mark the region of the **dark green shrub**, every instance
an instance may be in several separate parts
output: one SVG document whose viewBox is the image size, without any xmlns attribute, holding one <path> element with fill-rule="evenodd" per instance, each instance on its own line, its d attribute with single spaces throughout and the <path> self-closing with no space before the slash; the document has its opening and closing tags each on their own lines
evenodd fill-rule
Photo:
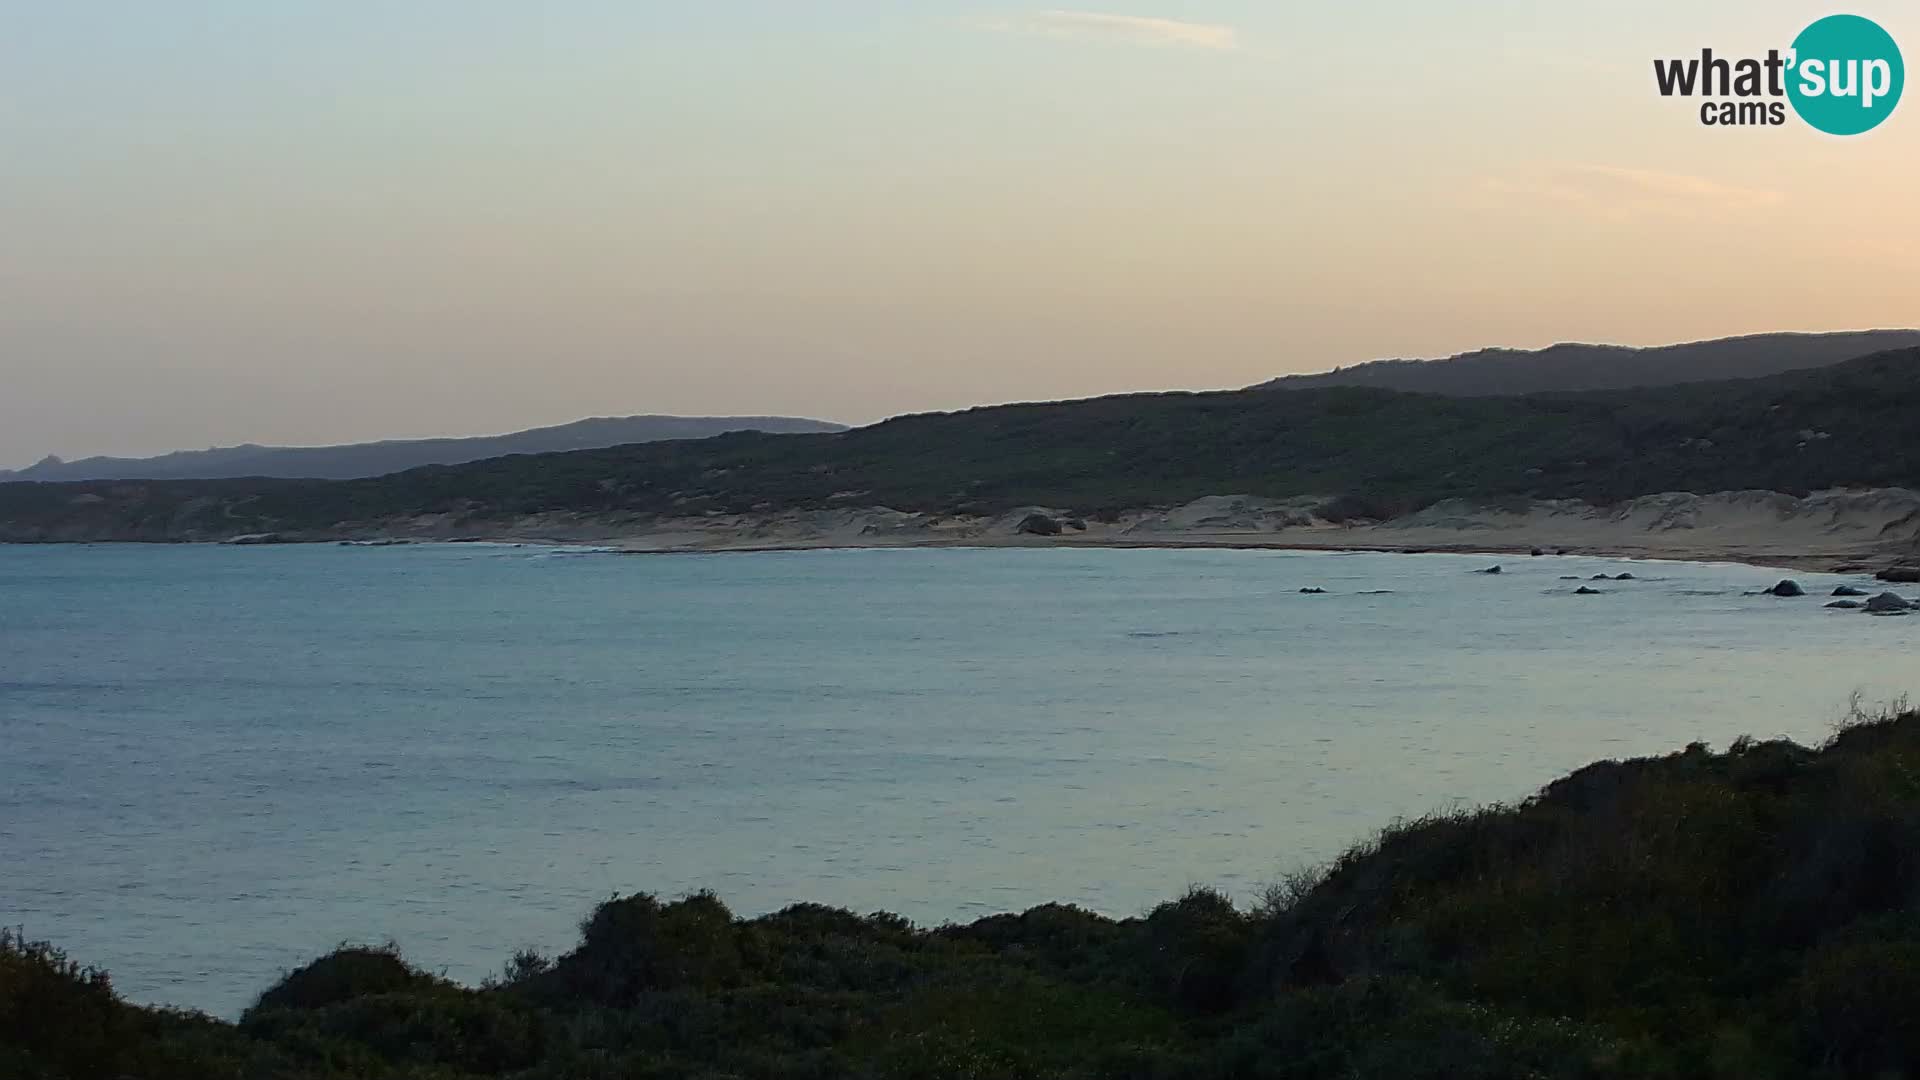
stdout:
<svg viewBox="0 0 1920 1080">
<path fill-rule="evenodd" d="M 1192 888 L 1178 900 L 1159 905 L 1146 917 L 1141 945 L 1146 973 L 1152 986 L 1182 1008 L 1209 1012 L 1224 1011 L 1236 1003 L 1253 936 L 1253 925 L 1222 893 L 1202 888 Z"/>
<path fill-rule="evenodd" d="M 541 1060 L 545 1044 L 544 1020 L 529 1009 L 513 1006 L 510 999 L 446 985 L 403 992 L 360 995 L 322 1007 L 257 1011 L 246 1021 L 246 1030 L 256 1038 L 305 1049 L 325 1062 L 343 1056 L 338 1048 L 347 1047 L 371 1063 L 445 1066 L 469 1073 L 494 1074 L 532 1066 Z"/>
<path fill-rule="evenodd" d="M 24 941 L 16 932 L 0 927 L 0 1043 L 19 1060 L 32 1061 L 51 1075 L 109 1075 L 115 1070 L 130 1034 L 129 1018 L 115 997 L 106 973 L 80 965 L 49 944 Z"/>
<path fill-rule="evenodd" d="M 276 985 L 263 993 L 250 1013 L 272 1009 L 315 1009 L 364 996 L 393 993 L 413 988 L 435 985 L 438 981 L 405 963 L 394 945 L 378 947 L 343 947 L 288 974 Z"/>
<path fill-rule="evenodd" d="M 743 971 L 734 921 L 726 907 L 712 893 L 700 892 L 665 906 L 648 893 L 604 902 L 583 924 L 581 946 L 556 961 L 550 974 L 534 981 L 559 987 L 566 994 L 609 1005 L 629 1004 L 641 993 L 667 989 L 717 989 L 738 984 Z"/>
<path fill-rule="evenodd" d="M 1812 1060 L 1834 1066 L 1850 1076 L 1908 1076 L 1920 1062 L 1920 923 L 1911 915 L 1877 933 L 1850 935 L 1811 952 L 1798 980 L 1795 1012 Z"/>
<path fill-rule="evenodd" d="M 1123 925 L 1073 905 L 1049 904 L 1032 908 L 1023 913 L 988 916 L 968 925 L 942 928 L 941 934 L 954 940 L 982 945 L 1013 960 L 1025 960 L 1059 969 L 1079 968 L 1089 964 L 1103 965 L 1111 962 L 1111 953 L 1129 934 Z"/>
</svg>

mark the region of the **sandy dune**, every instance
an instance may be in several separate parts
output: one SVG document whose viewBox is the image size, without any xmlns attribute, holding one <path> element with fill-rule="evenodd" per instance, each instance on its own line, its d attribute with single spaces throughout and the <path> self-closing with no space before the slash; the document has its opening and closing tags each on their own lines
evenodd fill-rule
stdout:
<svg viewBox="0 0 1920 1080">
<path fill-rule="evenodd" d="M 1208 496 L 1174 509 L 1127 513 L 1113 520 L 1084 519 L 1064 507 L 1028 507 L 990 518 L 912 513 L 876 507 L 804 511 L 764 516 L 723 515 L 620 524 L 549 518 L 526 518 L 500 538 L 598 542 L 629 552 L 743 551 L 843 547 L 996 546 L 1227 547 L 1525 552 L 1534 548 L 1636 557 L 1734 561 L 1825 569 L 1842 563 L 1874 567 L 1920 561 L 1920 493 L 1902 488 L 1819 492 L 1803 498 L 1763 491 L 1652 495 L 1605 507 L 1573 501 L 1545 501 L 1503 508 L 1450 501 L 1386 522 L 1334 524 L 1314 515 L 1322 497 L 1277 500 L 1241 495 Z M 1035 535 L 1021 525 L 1036 514 L 1061 526 L 1057 535 Z"/>
</svg>

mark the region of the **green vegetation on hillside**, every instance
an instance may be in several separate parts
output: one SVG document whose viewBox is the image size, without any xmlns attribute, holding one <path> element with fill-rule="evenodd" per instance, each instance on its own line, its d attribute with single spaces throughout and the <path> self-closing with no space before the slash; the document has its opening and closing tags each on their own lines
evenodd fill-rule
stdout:
<svg viewBox="0 0 1920 1080">
<path fill-rule="evenodd" d="M 1479 396 L 1667 386 L 1688 382 L 1745 379 L 1826 366 L 1872 353 L 1920 346 L 1920 330 L 1884 330 L 1851 332 L 1759 334 L 1648 348 L 1563 342 L 1540 350 L 1491 348 L 1433 360 L 1379 360 L 1320 373 L 1284 376 L 1260 385 L 1264 388 L 1289 391 L 1339 386 L 1370 387 L 1420 393 Z"/>
<path fill-rule="evenodd" d="M 488 522 L 557 511 L 617 523 L 661 516 L 880 505 L 911 511 L 990 513 L 1034 503 L 1087 512 L 1179 504 L 1206 494 L 1363 496 L 1382 511 L 1410 510 L 1444 498 L 1572 497 L 1602 503 L 1654 492 L 1766 489 L 1795 493 L 1835 486 L 1920 484 L 1920 350 L 1901 349 L 1821 369 L 1750 380 L 1637 390 L 1506 398 L 1435 397 L 1369 389 L 1135 395 L 904 417 L 840 434 L 734 435 L 549 455 L 508 457 L 342 482 L 248 480 L 0 485 L 0 540 L 99 539 L 202 539 L 265 531 L 326 537 L 374 530 L 411 515 L 436 514 L 481 533 Z"/>
<path fill-rule="evenodd" d="M 1058 904 L 938 929 L 808 905 L 741 920 L 706 893 L 665 904 L 645 894 L 612 900 L 590 915 L 577 948 L 553 960 L 521 953 L 490 986 L 466 989 L 411 967 L 392 949 L 344 948 L 287 975 L 235 1024 L 122 1004 L 104 976 L 15 937 L 0 938 L 0 1075 L 19 1078 L 392 1077 L 1449 1078 L 1910 1076 L 1920 1067 L 1920 712 L 1850 725 L 1818 751 L 1783 742 L 1741 742 L 1719 755 L 1697 745 L 1662 758 L 1596 764 L 1554 783 L 1523 804 L 1398 824 L 1318 873 L 1276 888 L 1247 909 L 1203 889 L 1119 922 Z"/>
</svg>

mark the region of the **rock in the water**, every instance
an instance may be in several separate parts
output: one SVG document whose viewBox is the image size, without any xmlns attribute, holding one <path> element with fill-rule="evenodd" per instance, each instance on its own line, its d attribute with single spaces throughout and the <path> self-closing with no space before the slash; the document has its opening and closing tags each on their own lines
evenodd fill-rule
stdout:
<svg viewBox="0 0 1920 1080">
<path fill-rule="evenodd" d="M 1912 609 L 1914 605 L 1905 599 L 1891 592 L 1886 592 L 1870 598 L 1865 604 L 1865 609 L 1874 614 L 1897 613 L 1904 613 Z"/>
<path fill-rule="evenodd" d="M 1602 595 L 1601 591 L 1584 585 L 1575 590 L 1575 595 Z"/>
<path fill-rule="evenodd" d="M 1042 514 L 1030 514 L 1019 522 L 1015 530 L 1019 534 L 1043 536 L 1058 536 L 1062 530 L 1061 524 L 1053 518 Z"/>
<path fill-rule="evenodd" d="M 1479 571 L 1475 573 L 1497 575 L 1503 572 L 1502 566 L 1498 565 L 1494 565 Z"/>
<path fill-rule="evenodd" d="M 1324 588 L 1316 587 L 1303 587 L 1298 591 L 1303 594 L 1318 595 L 1327 593 Z"/>
<path fill-rule="evenodd" d="M 1588 580 L 1597 581 L 1603 581 L 1612 580 L 1610 575 L 1604 573 L 1600 573 L 1591 576 Z"/>
<path fill-rule="evenodd" d="M 1910 566 L 1897 566 L 1880 571 L 1876 576 L 1880 580 L 1893 583 L 1920 583 L 1920 567 Z"/>
<path fill-rule="evenodd" d="M 1776 597 L 1798 597 L 1806 595 L 1804 589 L 1795 581 L 1791 579 L 1783 579 L 1765 592 Z"/>
<path fill-rule="evenodd" d="M 1636 580 L 1635 575 L 1624 572 L 1614 576 L 1613 580 L 1620 581 L 1627 581 Z"/>
<path fill-rule="evenodd" d="M 1847 600 L 1837 600 L 1825 605 L 1827 608 L 1851 610 L 1861 609 L 1866 606 L 1862 601 L 1849 599 Z"/>
<path fill-rule="evenodd" d="M 1849 585 L 1842 585 L 1835 588 L 1831 595 L 1838 597 L 1863 597 L 1868 595 L 1865 591 Z"/>
<path fill-rule="evenodd" d="M 1530 556 L 1535 557 L 1541 557 L 1546 554 L 1545 549 L 1539 547 L 1535 547 L 1530 550 Z"/>
</svg>

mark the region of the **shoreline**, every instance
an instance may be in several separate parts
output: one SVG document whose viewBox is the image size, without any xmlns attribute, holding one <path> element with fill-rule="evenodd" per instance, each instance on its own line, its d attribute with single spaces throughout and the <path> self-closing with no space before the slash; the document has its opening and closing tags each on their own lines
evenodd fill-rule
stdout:
<svg viewBox="0 0 1920 1080">
<path fill-rule="evenodd" d="M 1563 554 L 1605 558 L 1734 563 L 1805 572 L 1866 573 L 1920 562 L 1920 492 L 1893 488 L 1818 492 L 1799 497 L 1774 492 L 1662 493 L 1602 507 L 1569 500 L 1488 505 L 1449 499 L 1389 520 L 1327 520 L 1322 497 L 1271 499 L 1249 495 L 1209 495 L 1179 506 L 1083 517 L 1070 508 L 1025 506 L 991 516 L 937 514 L 870 507 L 618 522 L 540 514 L 478 533 L 496 541 L 589 544 L 625 554 L 732 553 L 862 549 L 1005 548 L 1197 549 L 1460 554 L 1507 558 Z M 418 539 L 458 526 L 450 521 L 415 520 Z M 381 529 L 386 539 L 406 536 L 408 529 Z"/>
<path fill-rule="evenodd" d="M 1332 521 L 1323 516 L 1325 501 L 1315 497 L 1275 500 L 1246 495 L 1207 496 L 1180 506 L 1115 514 L 1093 521 L 1062 508 L 1022 507 L 989 518 L 894 511 L 885 507 L 633 522 L 631 526 L 535 518 L 485 535 L 510 542 L 591 543 L 627 553 L 761 552 L 836 549 L 991 547 L 996 548 L 1217 549 L 1454 554 L 1517 558 L 1561 554 L 1608 558 L 1735 563 L 1789 570 L 1852 573 L 1920 563 L 1920 492 L 1897 488 L 1816 492 L 1800 498 L 1773 492 L 1664 493 L 1604 506 L 1562 500 L 1496 506 L 1449 499 L 1389 520 Z"/>
<path fill-rule="evenodd" d="M 909 543 L 795 542 L 703 547 L 621 547 L 600 542 L 519 536 L 491 537 L 469 542 L 510 545 L 542 544 L 558 548 L 576 547 L 605 549 L 605 553 L 618 556 L 737 555 L 829 551 L 901 550 L 1231 550 L 1345 554 L 1450 555 L 1525 558 L 1581 557 L 1651 562 L 1738 564 L 1763 568 L 1825 573 L 1871 573 L 1882 567 L 1870 562 L 1846 561 L 1827 553 L 1757 553 L 1727 550 L 1662 550 L 1631 548 L 1566 548 L 1533 553 L 1534 545 L 1450 543 L 1412 545 L 1327 543 L 1249 539 L 1081 540 L 1061 542 L 997 542 L 987 538 Z M 406 543 L 449 542 L 425 540 Z"/>
<path fill-rule="evenodd" d="M 1755 552 L 1714 548 L 1562 547 L 1535 553 L 1533 544 L 1442 542 L 1416 544 L 1315 542 L 1250 538 L 1073 539 L 1056 541 L 986 537 L 923 540 L 911 542 L 793 541 L 688 546 L 653 545 L 630 537 L 589 538 L 505 533 L 454 537 L 386 536 L 344 539 L 321 537 L 250 542 L 219 539 L 0 541 L 0 547 L 181 546 L 228 547 L 342 546 L 376 548 L 437 545 L 538 546 L 581 549 L 616 556 L 718 556 L 836 551 L 1029 550 L 1234 550 L 1339 554 L 1466 555 L 1506 558 L 1580 557 L 1634 561 L 1740 565 L 1806 572 L 1868 574 L 1907 562 L 1885 555 L 1850 558 L 1839 552 Z"/>
<path fill-rule="evenodd" d="M 1242 494 L 1204 496 L 1182 505 L 1084 515 L 1069 507 L 1023 506 L 990 515 L 900 510 L 876 505 L 663 517 L 553 511 L 490 519 L 455 513 L 429 513 L 296 531 L 231 534 L 76 531 L 9 538 L 16 543 L 201 542 L 241 546 L 307 543 L 383 546 L 417 543 L 480 542 L 600 548 L 618 554 L 738 554 L 822 550 L 1000 548 L 1196 549 L 1460 554 L 1506 558 L 1563 555 L 1639 560 L 1732 563 L 1806 572 L 1871 573 L 1897 566 L 1920 566 L 1920 490 L 1885 488 L 1832 490 L 1797 496 L 1768 491 L 1655 494 L 1603 506 L 1570 500 L 1492 503 L 1448 499 L 1390 519 L 1329 519 L 1328 500 L 1316 495 L 1277 499 Z"/>
</svg>

